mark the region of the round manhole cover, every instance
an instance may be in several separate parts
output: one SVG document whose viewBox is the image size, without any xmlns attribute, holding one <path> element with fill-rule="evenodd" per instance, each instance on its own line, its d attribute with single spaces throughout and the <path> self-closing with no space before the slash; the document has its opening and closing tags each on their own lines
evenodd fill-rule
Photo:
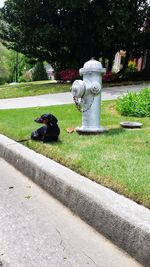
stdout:
<svg viewBox="0 0 150 267">
<path fill-rule="evenodd" d="M 143 124 L 138 122 L 130 122 L 126 121 L 128 122 L 122 122 L 120 123 L 121 127 L 126 128 L 141 128 Z"/>
</svg>

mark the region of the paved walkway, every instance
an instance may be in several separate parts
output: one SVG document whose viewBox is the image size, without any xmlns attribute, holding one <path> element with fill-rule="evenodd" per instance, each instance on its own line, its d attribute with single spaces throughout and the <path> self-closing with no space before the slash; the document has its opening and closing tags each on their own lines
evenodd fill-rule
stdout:
<svg viewBox="0 0 150 267">
<path fill-rule="evenodd" d="M 127 267 L 142 267 L 142 265 L 137 262 L 124 252 L 122 251 L 84 222 L 59 202 L 40 188 L 25 176 L 15 169 L 9 164 L 0 158 L 1 171 L 0 176 L 1 180 L 0 195 L 1 193 L 0 210 L 0 238 L 1 242 L 0 261 L 3 267 L 72 267 Z"/>
<path fill-rule="evenodd" d="M 25 97 L 6 99 L 0 99 L 0 109 L 5 109 L 24 108 L 29 107 L 44 106 L 59 105 L 73 103 L 72 95 L 71 92 L 66 92 L 68 93 L 48 94 L 42 95 L 29 97 Z M 136 85 L 123 86 L 117 87 L 113 87 L 103 88 L 102 91 L 102 100 L 110 100 L 115 99 L 129 91 L 138 91 L 147 86 L 149 85 L 144 84 Z"/>
<path fill-rule="evenodd" d="M 93 267 L 123 267 L 136 266 L 133 261 L 130 263 L 129 257 L 122 254 L 116 251 L 114 246 L 111 248 L 106 247 L 101 235 L 97 235 L 91 234 L 74 221 L 77 215 L 83 220 L 124 250 L 148 267 L 150 262 L 150 211 L 146 208 L 105 187 L 93 182 L 56 162 L 47 158 L 24 146 L 0 134 L 0 156 L 9 162 L 8 164 L 0 159 L 0 179 L 1 183 L 0 190 L 0 229 L 1 251 L 0 260 L 8 258 L 1 257 L 4 254 L 12 256 L 17 260 L 18 253 L 22 259 L 22 254 L 28 258 L 28 251 L 33 260 L 41 251 L 40 257 L 46 254 L 51 257 L 52 255 L 46 252 L 53 246 L 51 241 L 51 229 L 57 228 L 59 233 L 64 234 L 64 242 L 60 242 L 60 245 L 65 242 L 65 254 L 60 254 L 70 261 L 69 265 L 54 264 L 52 265 L 33 265 L 11 264 L 12 267 L 29 267 L 33 266 L 44 267 L 61 267 L 83 267 L 88 266 Z M 54 203 L 50 206 L 45 198 L 44 204 L 39 203 L 41 198 L 34 185 L 30 188 L 29 182 L 19 174 L 19 178 L 15 172 L 9 163 L 40 186 L 50 194 L 72 210 L 75 218 L 68 222 L 69 216 L 56 207 Z M 92 260 L 97 264 L 93 266 L 91 261 L 84 265 L 84 261 L 79 264 L 78 259 L 82 259 L 83 252 Z M 80 258 L 76 258 L 76 265 L 73 264 L 73 254 L 77 253 Z M 53 234 L 52 239 L 57 237 L 56 231 L 52 230 Z M 85 243 L 81 238 L 86 232 Z M 38 244 L 42 244 L 43 250 L 39 250 Z M 66 240 L 71 251 L 66 248 Z M 86 242 L 91 252 L 85 248 Z M 49 240 L 44 241 L 47 235 Z M 17 240 L 21 241 L 17 246 Z M 96 237 L 100 239 L 96 242 Z M 73 243 L 77 241 L 77 246 Z M 15 249 L 12 244 L 16 244 Z M 24 253 L 24 249 L 29 250 Z M 66 229 L 68 232 L 62 232 Z M 58 259 L 60 250 L 58 250 Z M 91 242 L 94 240 L 95 245 Z M 51 215 L 55 212 L 55 216 Z M 35 252 L 32 257 L 33 250 Z M 92 253 L 97 253 L 97 256 Z M 71 252 L 75 249 L 74 253 Z"/>
</svg>

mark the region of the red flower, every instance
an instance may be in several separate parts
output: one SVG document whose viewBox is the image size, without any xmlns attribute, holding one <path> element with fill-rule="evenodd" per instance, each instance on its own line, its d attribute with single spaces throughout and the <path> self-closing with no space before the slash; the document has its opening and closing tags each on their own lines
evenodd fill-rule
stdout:
<svg viewBox="0 0 150 267">
<path fill-rule="evenodd" d="M 63 70 L 59 72 L 60 79 L 64 81 L 71 81 L 71 82 L 75 80 L 79 75 L 79 72 L 77 70 L 73 69 L 65 69 L 67 70 Z"/>
<path fill-rule="evenodd" d="M 113 74 L 113 73 L 109 71 L 110 72 L 106 72 L 103 76 L 103 81 L 106 82 L 110 82 L 115 80 L 115 74 Z"/>
</svg>

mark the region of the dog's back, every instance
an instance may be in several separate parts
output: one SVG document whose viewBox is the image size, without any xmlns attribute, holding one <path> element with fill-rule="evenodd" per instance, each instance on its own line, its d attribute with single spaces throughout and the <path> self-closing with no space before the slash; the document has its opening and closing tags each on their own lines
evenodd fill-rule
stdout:
<svg viewBox="0 0 150 267">
<path fill-rule="evenodd" d="M 43 142 L 58 141 L 59 133 L 60 135 L 60 130 L 57 123 L 53 124 L 52 123 L 46 126 L 47 127 L 46 129 L 46 133 L 45 133 Z"/>
</svg>

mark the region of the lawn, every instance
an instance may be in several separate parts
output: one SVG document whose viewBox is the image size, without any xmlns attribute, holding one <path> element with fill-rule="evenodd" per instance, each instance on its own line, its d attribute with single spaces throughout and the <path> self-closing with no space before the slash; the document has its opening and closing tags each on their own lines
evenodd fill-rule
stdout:
<svg viewBox="0 0 150 267">
<path fill-rule="evenodd" d="M 66 92 L 70 91 L 71 84 L 62 84 L 52 83 L 49 81 L 39 81 L 37 82 L 33 82 L 23 83 L 13 84 L 1 85 L 0 88 L 0 99 L 5 98 L 10 98 L 28 96 L 32 96 L 46 94 L 51 93 L 55 93 Z"/>
<path fill-rule="evenodd" d="M 32 96 L 45 94 L 54 93 L 69 92 L 71 87 L 71 84 L 63 83 L 54 83 L 50 81 L 39 81 L 35 82 L 30 82 L 14 84 L 0 85 L 0 99 L 11 98 L 28 96 Z M 105 83 L 104 82 L 103 87 L 119 86 L 124 85 L 129 85 L 142 83 L 142 81 L 140 82 L 132 82 L 128 81 L 130 82 L 112 83 Z M 148 83 L 146 80 L 144 83 Z"/>
<path fill-rule="evenodd" d="M 68 134 L 66 130 L 69 127 L 75 127 L 81 125 L 81 114 L 76 109 L 74 105 L 68 105 L 48 107 L 13 110 L 0 110 L 0 133 L 4 134 L 16 140 L 29 138 L 32 131 L 39 127 L 34 121 L 34 118 L 44 113 L 51 112 L 58 118 L 61 131 L 60 140 L 61 141 L 50 144 L 44 144 L 39 142 L 35 142 L 30 140 L 23 142 L 23 144 L 38 152 L 43 154 L 48 157 L 93 180 L 119 193 L 124 195 L 149 208 L 150 208 L 150 118 L 142 118 L 142 119 L 122 117 L 116 112 L 115 105 L 116 101 L 106 101 L 102 103 L 102 125 L 108 127 L 109 131 L 99 135 L 93 136 L 83 136 L 76 133 Z M 119 123 L 126 120 L 143 122 L 143 126 L 141 129 L 127 130 L 120 128 Z"/>
</svg>

